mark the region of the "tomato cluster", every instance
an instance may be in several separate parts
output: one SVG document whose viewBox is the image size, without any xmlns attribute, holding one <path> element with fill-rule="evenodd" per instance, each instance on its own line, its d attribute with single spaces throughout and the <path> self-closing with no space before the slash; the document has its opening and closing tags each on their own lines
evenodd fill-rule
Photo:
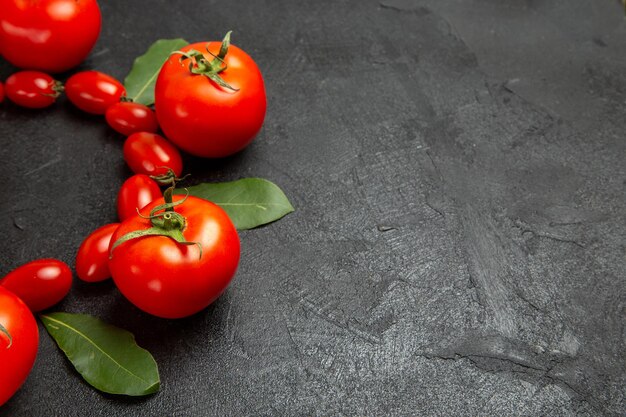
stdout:
<svg viewBox="0 0 626 417">
<path fill-rule="evenodd" d="M 75 72 L 63 83 L 48 74 L 63 72 L 81 63 L 94 46 L 101 28 L 100 10 L 96 0 L 0 0 L 0 55 L 20 69 L 0 84 L 0 103 L 6 98 L 20 107 L 39 109 L 53 105 L 63 92 L 72 104 L 86 113 L 103 116 L 111 128 L 126 137 L 122 156 L 133 173 L 120 187 L 117 197 L 118 222 L 103 225 L 87 236 L 78 249 L 74 264 L 77 277 L 86 282 L 99 282 L 111 277 L 122 294 L 141 310 L 162 318 L 180 318 L 196 313 L 210 304 L 226 289 L 236 272 L 240 255 L 239 237 L 229 217 L 219 206 L 199 198 L 173 195 L 174 186 L 183 172 L 183 160 L 178 147 L 192 155 L 211 158 L 228 156 L 245 148 L 260 130 L 267 110 L 263 79 L 254 61 L 242 50 L 230 44 L 230 32 L 221 42 L 205 42 L 189 45 L 172 55 L 161 67 L 155 86 L 155 110 L 127 98 L 124 85 L 109 75 L 93 70 Z M 47 309 L 61 301 L 72 288 L 72 271 L 68 265 L 57 259 L 39 259 L 20 266 L 0 279 L 0 362 L 3 366 L 0 388 L 0 405 L 7 401 L 25 380 L 34 362 L 38 341 L 37 326 L 32 313 Z M 162 194 L 161 185 L 170 187 Z"/>
</svg>

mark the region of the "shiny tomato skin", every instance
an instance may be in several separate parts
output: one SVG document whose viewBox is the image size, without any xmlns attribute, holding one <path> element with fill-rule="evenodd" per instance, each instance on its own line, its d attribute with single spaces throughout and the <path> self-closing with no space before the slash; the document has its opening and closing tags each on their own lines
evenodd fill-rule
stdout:
<svg viewBox="0 0 626 417">
<path fill-rule="evenodd" d="M 145 132 L 131 134 L 124 143 L 123 152 L 124 158 L 131 170 L 137 174 L 156 175 L 167 174 L 168 168 L 172 169 L 178 178 L 182 172 L 182 158 L 177 148 L 164 138 L 157 134 Z"/>
<path fill-rule="evenodd" d="M 65 84 L 65 92 L 69 100 L 78 108 L 88 113 L 100 115 L 105 114 L 107 109 L 111 106 L 119 102 L 122 96 L 125 95 L 125 88 L 118 80 L 106 74 L 96 71 L 90 70 L 76 73 L 69 78 Z"/>
<path fill-rule="evenodd" d="M 34 312 L 42 311 L 60 302 L 68 293 L 72 284 L 72 273 L 68 265 L 59 260 L 46 258 L 32 261 L 22 265 L 11 271 L 0 280 L 0 286 L 1 286 L 17 295 Z"/>
<path fill-rule="evenodd" d="M 88 282 L 97 282 L 105 280 L 110 277 L 110 273 L 108 265 L 109 254 L 108 250 L 110 241 L 112 235 L 119 225 L 119 223 L 111 223 L 103 226 L 97 229 L 87 236 L 80 246 L 76 255 L 75 268 L 78 277 L 82 280 Z"/>
<path fill-rule="evenodd" d="M 105 117 L 110 127 L 122 135 L 127 136 L 137 132 L 146 132 L 155 133 L 158 129 L 158 125 L 155 113 L 148 107 L 140 103 L 126 102 L 120 102 L 112 105 L 106 110 Z"/>
<path fill-rule="evenodd" d="M 101 14 L 96 0 L 0 0 L 0 54 L 8 61 L 19 68 L 34 69 L 54 73 L 63 72 L 80 64 L 87 56 L 97 41 L 101 27 Z"/>
<path fill-rule="evenodd" d="M 138 174 L 130 177 L 123 183 L 118 193 L 117 203 L 118 216 L 121 222 L 138 214 L 136 209 L 141 209 L 148 204 L 162 196 L 161 190 L 156 182 L 148 176 L 143 174 Z"/>
<path fill-rule="evenodd" d="M 192 74 L 189 70 L 189 59 L 181 66 L 180 55 L 173 55 L 165 62 L 158 76 L 155 89 L 155 106 L 158 122 L 166 137 L 183 150 L 195 156 L 214 158 L 223 157 L 236 153 L 246 147 L 254 138 L 261 128 L 266 113 L 266 95 L 263 79 L 257 66 L 250 56 L 236 46 L 230 45 L 224 60 L 228 67 L 220 75 L 222 79 L 239 91 L 233 91 L 218 85 L 203 75 Z M 192 49 L 203 52 L 208 61 L 214 58 L 204 51 L 208 48 L 212 53 L 218 54 L 221 42 L 202 42 L 185 46 L 181 51 L 188 51 Z"/>
<path fill-rule="evenodd" d="M 17 296 L 8 290 L 0 286 L 0 325 L 6 329 L 11 336 L 11 340 L 4 332 L 0 331 L 0 359 L 2 378 L 0 382 L 0 406 L 7 402 L 26 380 L 35 361 L 38 349 L 39 335 L 37 324 L 33 315 L 26 304 Z"/>
<path fill-rule="evenodd" d="M 49 75 L 38 71 L 20 71 L 11 75 L 6 81 L 6 94 L 9 100 L 20 106 L 35 109 L 48 107 L 54 103 L 59 94 L 58 89 L 61 84 Z"/>
<path fill-rule="evenodd" d="M 205 308 L 211 303 L 226 289 L 236 272 L 240 255 L 240 242 L 235 228 L 226 213 L 218 205 L 189 195 L 183 204 L 176 206 L 174 210 L 186 218 L 186 227 L 182 233 L 188 241 L 199 242 L 202 246 L 202 257 L 197 245 L 183 245 L 165 236 L 147 236 L 123 242 L 113 250 L 109 265 L 114 282 L 125 297 L 132 303 L 143 311 L 162 318 L 182 318 L 193 314 Z M 152 227 L 150 221 L 139 216 L 135 216 L 123 222 L 111 238 L 111 246 L 122 236 L 133 231 L 146 229 Z M 141 209 L 142 215 L 149 215 L 152 208 L 165 202 L 162 198 Z M 180 200 L 183 196 L 177 195 L 174 200 Z"/>
</svg>

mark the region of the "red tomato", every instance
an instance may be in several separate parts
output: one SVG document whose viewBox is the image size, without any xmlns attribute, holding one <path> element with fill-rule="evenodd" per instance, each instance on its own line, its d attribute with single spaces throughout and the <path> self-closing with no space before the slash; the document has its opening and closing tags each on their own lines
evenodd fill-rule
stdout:
<svg viewBox="0 0 626 417">
<path fill-rule="evenodd" d="M 38 329 L 35 319 L 25 303 L 14 294 L 6 289 L 0 287 L 0 324 L 10 336 L 0 329 L 0 359 L 2 379 L 0 379 L 0 406 L 7 402 L 10 397 L 19 389 L 26 379 L 34 363 L 37 353 L 39 337 Z"/>
<path fill-rule="evenodd" d="M 186 218 L 186 225 L 182 232 L 187 241 L 200 243 L 202 250 L 202 257 L 197 245 L 185 245 L 163 236 L 146 236 L 125 241 L 113 249 L 109 265 L 114 282 L 125 297 L 143 311 L 164 318 L 179 318 L 188 316 L 205 308 L 225 290 L 235 274 L 240 256 L 240 244 L 236 230 L 226 213 L 218 206 L 205 200 L 189 196 L 185 202 L 175 207 L 175 211 Z M 111 247 L 121 237 L 131 232 L 151 228 L 151 221 L 137 215 L 123 222 L 111 237 Z M 146 217 L 153 208 L 164 203 L 164 199 L 158 199 L 140 211 Z M 176 195 L 174 201 L 181 200 L 182 196 Z"/>
<path fill-rule="evenodd" d="M 161 191 L 157 183 L 148 176 L 142 174 L 138 174 L 130 177 L 123 183 L 118 193 L 117 202 L 117 207 L 119 219 L 123 221 L 137 214 L 137 209 L 141 209 L 148 204 L 162 196 Z"/>
<path fill-rule="evenodd" d="M 81 63 L 92 49 L 99 35 L 101 26 L 101 14 L 96 0 L 0 0 L 0 54 L 11 63 L 20 68 L 35 69 L 55 73 L 63 72 Z"/>
<path fill-rule="evenodd" d="M 177 148 L 161 136 L 153 133 L 141 132 L 135 133 L 128 137 L 124 144 L 123 151 L 124 158 L 132 171 L 139 174 L 154 175 L 166 174 L 169 168 L 173 171 L 177 177 L 181 175 L 182 171 L 182 158 Z"/>
<path fill-rule="evenodd" d="M 19 106 L 30 108 L 43 108 L 52 105 L 63 89 L 62 84 L 46 74 L 38 71 L 21 71 L 11 75 L 6 81 L 6 94 L 9 99 Z"/>
<path fill-rule="evenodd" d="M 94 114 L 104 114 L 109 107 L 119 102 L 121 98 L 125 93 L 125 89 L 123 85 L 114 78 L 106 74 L 96 71 L 91 70 L 76 73 L 67 80 L 65 86 L 65 91 L 68 98 L 75 106 L 86 112 Z"/>
<path fill-rule="evenodd" d="M 158 122 L 166 137 L 183 150 L 197 156 L 214 158 L 228 156 L 241 150 L 251 142 L 262 126 L 266 110 L 266 96 L 262 76 L 255 62 L 243 50 L 231 45 L 223 60 L 227 68 L 218 75 L 237 91 L 219 85 L 205 76 L 191 73 L 189 67 L 190 58 L 181 63 L 179 55 L 172 55 L 163 66 L 158 76 L 155 89 L 155 103 Z M 220 49 L 220 42 L 202 42 L 185 46 L 181 51 L 186 52 L 193 50 L 201 51 L 205 59 L 210 61 L 214 58 L 206 52 L 207 47 L 216 56 Z"/>
<path fill-rule="evenodd" d="M 72 273 L 70 269 L 64 262 L 54 259 L 39 259 L 22 265 L 10 272 L 0 281 L 0 285 L 14 293 L 27 304 L 33 312 L 44 310 L 60 302 L 68 293 L 72 284 Z"/>
<path fill-rule="evenodd" d="M 4 100 L 5 92 L 4 86 L 2 82 L 0 82 L 0 104 Z"/>
<path fill-rule="evenodd" d="M 153 133 L 158 130 L 158 124 L 154 112 L 148 107 L 142 104 L 130 102 L 120 102 L 112 105 L 107 109 L 105 115 L 107 122 L 111 128 L 120 133 L 127 136 L 137 132 L 148 132 Z"/>
<path fill-rule="evenodd" d="M 108 250 L 110 241 L 112 235 L 119 225 L 119 223 L 113 223 L 101 227 L 92 232 L 82 243 L 79 248 L 77 253 L 75 265 L 76 272 L 79 278 L 87 282 L 95 282 L 102 281 L 110 277 L 109 266 L 108 268 L 109 252 Z"/>
</svg>

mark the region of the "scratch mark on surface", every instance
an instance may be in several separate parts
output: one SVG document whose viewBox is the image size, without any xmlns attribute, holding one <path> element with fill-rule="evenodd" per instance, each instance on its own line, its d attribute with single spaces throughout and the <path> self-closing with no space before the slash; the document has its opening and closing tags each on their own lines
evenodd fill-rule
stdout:
<svg viewBox="0 0 626 417">
<path fill-rule="evenodd" d="M 355 328 L 348 323 L 343 323 L 333 315 L 325 312 L 309 300 L 303 299 L 301 302 L 302 307 L 306 310 L 312 313 L 323 320 L 369 343 L 376 344 L 380 344 L 381 342 L 380 338 L 356 328 Z"/>
<path fill-rule="evenodd" d="M 109 48 L 104 48 L 104 49 L 97 51 L 92 54 L 91 53 L 91 58 L 92 58 L 103 55 L 107 54 L 110 50 Z"/>
<path fill-rule="evenodd" d="M 27 176 L 40 171 L 61 161 L 63 157 L 59 156 L 58 157 L 43 164 L 38 167 L 31 170 L 25 173 L 24 175 Z"/>
<path fill-rule="evenodd" d="M 561 242 L 567 243 L 571 243 L 583 249 L 586 247 L 581 243 L 577 241 L 558 236 L 552 235 L 551 234 L 539 233 L 533 231 L 529 231 L 532 233 L 536 236 L 541 238 L 545 238 Z"/>
</svg>

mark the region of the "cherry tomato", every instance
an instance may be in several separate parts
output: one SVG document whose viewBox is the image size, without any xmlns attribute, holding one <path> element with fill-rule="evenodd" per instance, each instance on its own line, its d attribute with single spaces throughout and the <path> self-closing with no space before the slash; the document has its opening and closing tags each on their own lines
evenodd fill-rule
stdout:
<svg viewBox="0 0 626 417">
<path fill-rule="evenodd" d="M 72 284 L 72 273 L 70 269 L 64 262 L 54 259 L 39 259 L 20 266 L 7 274 L 0 282 L 1 286 L 14 293 L 27 304 L 33 312 L 44 310 L 60 302 L 68 293 Z"/>
<path fill-rule="evenodd" d="M 142 174 L 138 174 L 130 177 L 123 183 L 118 193 L 117 202 L 118 218 L 123 221 L 137 214 L 137 209 L 141 209 L 148 204 L 162 196 L 161 191 L 157 183 L 147 175 Z"/>
<path fill-rule="evenodd" d="M 0 406 L 7 402 L 26 380 L 34 363 L 38 349 L 39 335 L 37 324 L 27 305 L 17 296 L 5 288 L 0 287 L 0 335 L 0 359 L 2 379 L 0 379 Z"/>
<path fill-rule="evenodd" d="M 197 244 L 185 245 L 165 236 L 146 236 L 126 241 L 113 248 L 116 240 L 130 232 L 151 228 L 151 221 L 137 215 L 123 222 L 111 238 L 112 259 L 108 262 L 114 282 L 125 297 L 132 303 L 145 312 L 164 318 L 179 318 L 188 316 L 205 308 L 225 290 L 235 274 L 240 256 L 240 243 L 236 230 L 226 213 L 218 206 L 205 200 L 190 196 L 182 203 L 175 207 L 175 212 L 185 217 L 186 225 L 182 232 L 187 241 L 200 243 L 202 251 L 201 256 Z M 141 210 L 142 215 L 147 216 L 153 208 L 164 203 L 162 197 Z M 176 195 L 174 201 L 180 200 L 184 196 Z"/>
<path fill-rule="evenodd" d="M 95 282 L 102 281 L 110 277 L 109 267 L 108 266 L 109 254 L 108 250 L 111 237 L 113 233 L 119 225 L 119 223 L 113 223 L 101 227 L 92 232 L 82 243 L 79 248 L 77 253 L 75 265 L 76 272 L 79 278 L 87 282 Z"/>
<path fill-rule="evenodd" d="M 101 26 L 101 14 L 96 0 L 0 0 L 0 54 L 11 63 L 19 68 L 34 69 L 55 73 L 63 72 L 81 63 L 92 49 L 99 35 Z"/>
<path fill-rule="evenodd" d="M 158 129 L 158 124 L 154 112 L 148 107 L 142 104 L 130 102 L 120 102 L 112 105 L 107 109 L 105 115 L 107 122 L 111 128 L 120 133 L 127 136 L 137 132 L 146 132 L 155 133 Z"/>
<path fill-rule="evenodd" d="M 189 64 L 192 58 L 185 58 L 181 64 L 181 55 L 172 55 L 164 64 L 158 76 L 155 89 L 155 105 L 158 122 L 166 137 L 181 149 L 193 155 L 212 158 L 228 156 L 241 150 L 251 142 L 262 126 L 266 110 L 266 96 L 262 76 L 255 62 L 242 50 L 231 44 L 221 66 L 227 68 L 218 74 L 222 80 L 237 91 L 221 86 L 206 76 L 190 72 Z M 202 52 L 204 65 L 215 58 L 207 52 L 206 48 L 217 56 L 220 49 L 220 42 L 202 42 L 189 45 L 180 50 L 190 54 L 193 50 Z M 193 59 L 195 65 L 194 69 L 199 69 L 197 62 L 203 59 L 199 57 Z"/>
<path fill-rule="evenodd" d="M 53 104 L 63 89 L 62 84 L 43 72 L 35 71 L 21 71 L 11 75 L 6 81 L 6 95 L 11 101 L 20 106 L 30 108 L 44 108 Z"/>
<path fill-rule="evenodd" d="M 96 71 L 90 70 L 76 73 L 67 80 L 65 86 L 65 91 L 68 98 L 75 106 L 86 112 L 94 114 L 104 114 L 109 107 L 119 102 L 121 98 L 125 93 L 125 88 L 118 80 L 106 74 Z"/>
<path fill-rule="evenodd" d="M 4 99 L 5 93 L 5 91 L 4 86 L 2 82 L 0 82 L 0 103 L 2 103 Z"/>
<path fill-rule="evenodd" d="M 166 174 L 169 168 L 173 171 L 176 176 L 180 176 L 182 172 L 182 158 L 177 148 L 161 136 L 153 133 L 141 132 L 135 133 L 128 137 L 124 144 L 123 151 L 124 158 L 132 171 L 139 174 L 154 175 Z"/>
</svg>

